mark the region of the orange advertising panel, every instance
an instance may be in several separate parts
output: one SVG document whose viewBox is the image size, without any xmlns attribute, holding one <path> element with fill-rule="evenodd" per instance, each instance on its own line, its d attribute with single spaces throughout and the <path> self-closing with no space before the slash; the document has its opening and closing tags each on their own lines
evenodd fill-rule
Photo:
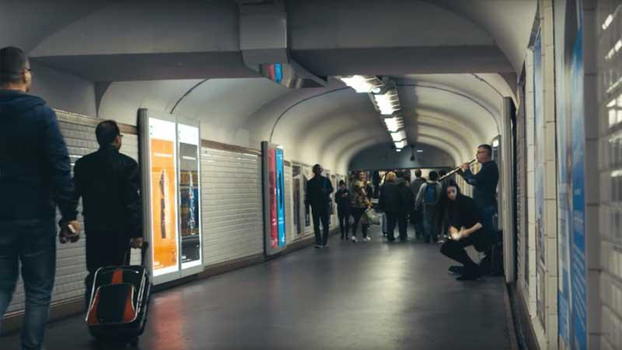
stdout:
<svg viewBox="0 0 622 350">
<path fill-rule="evenodd" d="M 176 185 L 175 148 L 175 141 L 150 139 L 151 181 L 152 238 L 153 250 L 153 271 L 155 275 L 178 270 L 177 221 Z"/>
</svg>

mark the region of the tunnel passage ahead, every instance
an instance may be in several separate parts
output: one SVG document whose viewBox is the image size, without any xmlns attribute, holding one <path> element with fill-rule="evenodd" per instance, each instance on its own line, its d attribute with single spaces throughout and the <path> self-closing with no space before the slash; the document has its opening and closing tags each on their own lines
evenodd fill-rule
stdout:
<svg viewBox="0 0 622 350">
<path fill-rule="evenodd" d="M 501 278 L 490 277 L 474 282 L 457 282 L 446 270 L 450 262 L 438 253 L 438 246 L 419 243 L 387 244 L 377 234 L 370 243 L 341 242 L 337 236 L 331 240 L 329 248 L 320 250 L 310 248 L 261 264 L 155 294 L 146 332 L 141 339 L 140 349 L 161 350 L 250 349 L 510 349 L 504 302 L 504 286 Z M 103 349 L 91 341 L 80 316 L 51 324 L 47 333 L 48 350 L 67 349 Z M 2 338 L 3 349 L 17 349 L 19 337 Z"/>
</svg>

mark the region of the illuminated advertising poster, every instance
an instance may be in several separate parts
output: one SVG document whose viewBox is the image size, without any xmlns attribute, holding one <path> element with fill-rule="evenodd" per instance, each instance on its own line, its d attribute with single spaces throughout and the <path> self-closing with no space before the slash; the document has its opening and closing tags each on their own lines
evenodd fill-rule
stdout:
<svg viewBox="0 0 622 350">
<path fill-rule="evenodd" d="M 266 142 L 262 142 L 263 165 L 264 211 L 265 251 L 266 255 L 271 255 L 280 251 L 286 246 L 285 199 L 284 174 L 284 161 L 282 149 Z"/>
<path fill-rule="evenodd" d="M 200 203 L 199 144 L 200 143 L 199 128 L 182 124 L 178 124 L 179 162 L 179 185 L 180 211 L 179 215 L 181 235 L 181 257 L 182 269 L 188 268 L 201 265 L 201 246 Z"/>
<path fill-rule="evenodd" d="M 280 147 L 275 149 L 276 157 L 276 179 L 277 184 L 276 188 L 277 206 L 278 239 L 278 247 L 284 247 L 286 243 L 285 209 L 285 202 L 284 161 L 283 151 Z"/>
<path fill-rule="evenodd" d="M 278 235 L 277 212 L 277 193 L 276 170 L 276 150 L 271 148 L 268 152 L 268 163 L 269 191 L 270 213 L 270 243 L 272 248 L 278 247 Z"/>
<path fill-rule="evenodd" d="M 157 119 L 149 118 L 149 143 L 150 151 L 149 155 L 150 165 L 151 223 L 152 241 L 151 239 L 153 270 L 153 275 L 157 276 L 168 273 L 178 271 L 178 247 L 177 224 L 177 209 L 176 186 L 177 181 L 176 156 L 176 146 L 175 123 Z"/>
</svg>

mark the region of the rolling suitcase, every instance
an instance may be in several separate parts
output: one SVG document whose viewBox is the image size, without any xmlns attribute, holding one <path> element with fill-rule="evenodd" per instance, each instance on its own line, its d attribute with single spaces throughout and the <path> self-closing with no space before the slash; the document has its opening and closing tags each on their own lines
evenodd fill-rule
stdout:
<svg viewBox="0 0 622 350">
<path fill-rule="evenodd" d="M 146 323 L 150 299 L 151 285 L 148 271 L 144 266 L 146 247 L 146 242 L 141 249 L 141 265 L 125 266 L 108 266 L 99 268 L 95 274 L 91 291 L 88 310 L 85 320 L 92 336 L 99 340 L 129 343 L 134 346 L 138 344 L 138 337 L 143 333 Z"/>
</svg>

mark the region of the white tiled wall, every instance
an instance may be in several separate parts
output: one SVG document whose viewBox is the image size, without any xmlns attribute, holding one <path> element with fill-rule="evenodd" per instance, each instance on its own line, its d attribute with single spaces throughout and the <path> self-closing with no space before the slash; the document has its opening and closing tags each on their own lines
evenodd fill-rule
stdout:
<svg viewBox="0 0 622 350">
<path fill-rule="evenodd" d="M 602 349 L 622 349 L 622 343 L 622 53 L 615 49 L 616 45 L 622 38 L 622 0 L 604 0 L 598 2 L 597 15 L 598 40 L 600 127 L 599 137 L 600 143 L 600 155 L 599 159 L 600 179 L 599 227 L 600 231 L 600 287 L 601 335 L 600 344 Z M 603 24 L 609 15 L 613 21 L 603 30 Z M 614 56 L 606 58 L 612 51 Z"/>
<path fill-rule="evenodd" d="M 58 244 L 57 253 L 57 264 L 55 286 L 52 301 L 54 303 L 83 296 L 84 290 L 83 281 L 86 275 L 85 247 L 84 238 L 73 244 Z M 61 131 L 65 138 L 71 160 L 72 167 L 76 160 L 85 155 L 95 151 L 98 147 L 95 137 L 95 127 L 75 123 L 75 115 L 61 111 L 57 111 Z M 123 147 L 121 151 L 135 159 L 138 159 L 138 144 L 137 135 L 126 135 L 123 140 Z M 20 281 L 7 312 L 20 311 L 24 309 L 24 292 Z M 79 218 L 82 222 L 81 215 Z M 78 117 L 87 119 L 86 117 Z"/>
<path fill-rule="evenodd" d="M 256 155 L 210 149 L 203 147 L 202 152 L 202 212 L 204 265 L 206 266 L 263 253 L 263 236 L 260 170 L 260 158 Z M 74 244 L 58 245 L 56 282 L 52 299 L 53 303 L 82 298 L 84 291 L 83 280 L 86 275 L 84 239 Z M 93 121 L 90 118 L 57 111 L 61 129 L 67 144 L 72 164 L 82 156 L 95 151 L 98 147 L 94 133 L 95 128 L 86 121 Z M 125 133 L 122 152 L 137 160 L 138 156 L 138 136 Z M 8 312 L 19 312 L 24 310 L 24 292 L 20 281 Z M 286 189 L 287 198 L 291 198 L 291 167 L 289 173 Z M 291 210 L 288 210 L 288 220 L 291 220 Z M 137 261 L 134 255 L 131 260 Z"/>
</svg>

